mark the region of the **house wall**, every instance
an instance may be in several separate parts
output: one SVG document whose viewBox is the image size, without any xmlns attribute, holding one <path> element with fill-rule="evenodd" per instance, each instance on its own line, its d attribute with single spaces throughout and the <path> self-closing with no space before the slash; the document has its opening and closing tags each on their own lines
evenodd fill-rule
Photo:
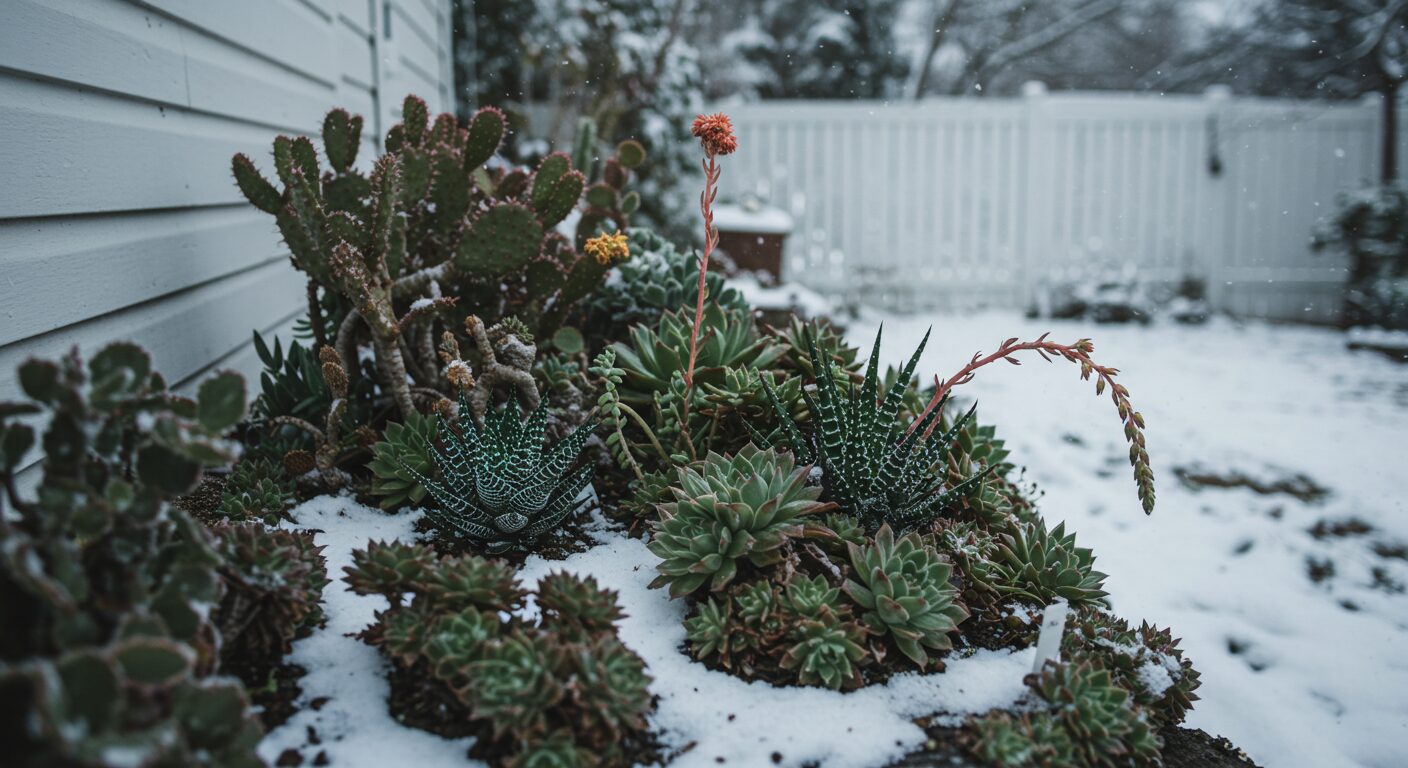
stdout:
<svg viewBox="0 0 1408 768">
<path fill-rule="evenodd" d="M 153 353 L 157 367 L 175 387 L 188 386 L 213 368 L 233 368 L 256 380 L 259 366 L 250 343 L 252 330 L 286 335 L 305 302 L 305 282 L 291 265 L 271 217 L 249 206 L 235 187 L 229 168 L 232 154 L 244 151 L 271 175 L 270 143 L 277 134 L 316 134 L 326 110 L 339 105 L 367 117 L 361 161 L 368 161 L 378 139 L 397 118 L 404 94 L 414 91 L 438 111 L 453 109 L 450 0 L 145 0 L 5 0 L 0 3 L 0 367 L 0 401 L 17 396 L 14 368 L 29 356 L 57 357 L 76 344 L 88 355 L 110 340 L 133 339 Z"/>
</svg>

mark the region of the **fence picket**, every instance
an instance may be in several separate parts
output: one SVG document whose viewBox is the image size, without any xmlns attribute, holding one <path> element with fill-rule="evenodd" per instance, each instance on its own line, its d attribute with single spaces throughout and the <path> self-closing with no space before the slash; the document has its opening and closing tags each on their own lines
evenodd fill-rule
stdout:
<svg viewBox="0 0 1408 768">
<path fill-rule="evenodd" d="M 760 195 L 795 217 L 787 261 L 788 277 L 821 290 L 860 294 L 921 308 L 970 308 L 979 304 L 1027 309 L 1044 288 L 1112 276 L 1110 266 L 1128 265 L 1143 282 L 1173 285 L 1186 276 L 1205 280 L 1215 307 L 1238 314 L 1333 322 L 1344 264 L 1332 255 L 1310 253 L 1308 240 L 1315 225 L 1333 213 L 1337 195 L 1372 181 L 1377 168 L 1377 105 L 1369 101 L 1345 105 L 1235 98 L 1216 91 L 1204 96 L 1049 94 L 1036 87 L 1016 99 L 934 99 L 911 105 L 862 102 L 768 102 L 728 106 L 744 143 L 723 178 L 723 196 Z"/>
</svg>

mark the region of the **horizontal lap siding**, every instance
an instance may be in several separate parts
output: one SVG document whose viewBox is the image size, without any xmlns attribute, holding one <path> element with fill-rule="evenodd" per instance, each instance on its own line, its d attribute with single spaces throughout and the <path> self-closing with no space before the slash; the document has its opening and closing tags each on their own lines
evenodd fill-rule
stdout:
<svg viewBox="0 0 1408 768">
<path fill-rule="evenodd" d="M 7 0 L 0 12 L 0 213 L 0 401 L 19 394 L 11 370 L 29 356 L 56 356 L 76 344 L 90 354 L 109 340 L 134 339 L 148 348 L 168 380 L 183 386 L 217 365 L 257 375 L 258 365 L 249 343 L 251 330 L 287 334 L 304 301 L 304 281 L 290 264 L 271 218 L 247 205 L 230 179 L 230 156 L 245 151 L 266 169 L 271 165 L 270 142 L 277 133 L 315 133 L 327 109 L 339 105 L 368 116 L 364 154 L 375 153 L 374 137 L 387 127 L 380 93 L 420 92 L 435 109 L 450 109 L 449 0 L 407 0 L 415 23 L 384 37 L 378 21 L 382 0 L 144 0 Z M 414 65 L 414 78 L 379 75 L 375 40 Z"/>
</svg>

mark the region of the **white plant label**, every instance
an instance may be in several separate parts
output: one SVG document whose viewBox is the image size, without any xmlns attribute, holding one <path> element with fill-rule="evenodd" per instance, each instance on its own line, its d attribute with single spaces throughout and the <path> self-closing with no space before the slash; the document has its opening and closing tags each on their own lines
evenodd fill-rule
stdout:
<svg viewBox="0 0 1408 768">
<path fill-rule="evenodd" d="M 1069 609 L 1068 601 L 1059 599 L 1047 607 L 1042 620 L 1032 672 L 1038 673 L 1048 660 L 1060 661 L 1060 648 Z"/>
</svg>

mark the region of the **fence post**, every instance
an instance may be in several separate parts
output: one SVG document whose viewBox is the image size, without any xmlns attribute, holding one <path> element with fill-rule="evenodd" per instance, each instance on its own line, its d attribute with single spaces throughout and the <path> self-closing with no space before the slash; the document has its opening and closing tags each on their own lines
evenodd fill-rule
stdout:
<svg viewBox="0 0 1408 768">
<path fill-rule="evenodd" d="M 1229 141 L 1229 117 L 1231 101 L 1231 89 L 1224 85 L 1211 85 L 1204 90 L 1205 122 L 1205 138 L 1204 169 L 1199 178 L 1204 179 L 1206 195 L 1198 196 L 1204 201 L 1207 223 L 1201 246 L 1207 277 L 1207 299 L 1214 310 L 1231 312 L 1231 291 L 1228 283 L 1235 246 L 1234 216 L 1230 208 L 1234 203 L 1228 191 L 1234 186 L 1228 176 L 1235 171 L 1227 154 L 1233 143 Z"/>
<path fill-rule="evenodd" d="M 1045 106 L 1049 103 L 1046 85 L 1039 81 L 1027 81 L 1021 89 L 1024 105 L 1022 116 L 1026 136 L 1023 166 L 1023 212 L 1025 221 L 1017 268 L 1016 285 L 1020 307 L 1024 310 L 1034 306 L 1043 317 L 1049 312 L 1049 301 L 1037 296 L 1038 287 L 1044 285 L 1047 272 L 1043 255 L 1048 255 L 1051 232 L 1053 173 L 1053 140 L 1049 114 Z"/>
</svg>

